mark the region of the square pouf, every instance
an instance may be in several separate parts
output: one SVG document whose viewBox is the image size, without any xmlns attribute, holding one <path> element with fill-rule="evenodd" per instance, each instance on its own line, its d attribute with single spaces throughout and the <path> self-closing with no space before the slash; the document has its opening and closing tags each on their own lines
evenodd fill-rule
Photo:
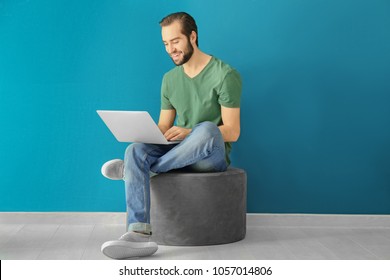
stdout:
<svg viewBox="0 0 390 280">
<path fill-rule="evenodd" d="M 228 168 L 226 172 L 208 173 L 170 172 L 157 175 L 151 178 L 151 211 L 152 239 L 159 244 L 164 245 L 185 246 L 212 245 L 229 243 L 238 241 L 244 238 L 246 233 L 246 189 L 247 179 L 245 170 L 234 168 Z"/>
</svg>

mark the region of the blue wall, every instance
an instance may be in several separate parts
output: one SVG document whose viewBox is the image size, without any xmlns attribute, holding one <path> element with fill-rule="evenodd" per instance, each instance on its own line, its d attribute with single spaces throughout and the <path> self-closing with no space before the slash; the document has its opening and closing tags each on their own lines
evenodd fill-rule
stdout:
<svg viewBox="0 0 390 280">
<path fill-rule="evenodd" d="M 117 142 L 95 113 L 95 109 L 147 110 L 158 120 L 160 85 L 162 74 L 174 66 L 163 49 L 158 21 L 168 13 L 181 10 L 191 13 L 197 20 L 199 27 L 199 41 L 201 49 L 228 62 L 241 72 L 244 84 L 242 103 L 242 137 L 234 146 L 233 164 L 248 170 L 248 212 L 289 213 L 390 213 L 390 2 L 386 0 L 361 1 L 351 0 L 262 0 L 254 1 L 224 0 L 171 1 L 139 0 L 56 0 L 0 0 L 0 211 L 125 211 L 123 183 L 107 180 L 100 175 L 100 167 L 106 160 L 122 157 L 126 144 Z"/>
</svg>

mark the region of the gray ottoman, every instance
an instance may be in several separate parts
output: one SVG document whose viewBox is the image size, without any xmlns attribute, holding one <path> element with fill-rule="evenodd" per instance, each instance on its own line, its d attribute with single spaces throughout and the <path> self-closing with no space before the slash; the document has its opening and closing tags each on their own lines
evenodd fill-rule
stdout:
<svg viewBox="0 0 390 280">
<path fill-rule="evenodd" d="M 230 243 L 244 239 L 246 232 L 246 174 L 244 170 L 230 167 L 227 171 L 218 173 L 199 173 L 171 172 L 157 175 L 151 179 L 151 213 L 152 237 L 155 242 L 162 245 L 210 245 Z"/>
</svg>

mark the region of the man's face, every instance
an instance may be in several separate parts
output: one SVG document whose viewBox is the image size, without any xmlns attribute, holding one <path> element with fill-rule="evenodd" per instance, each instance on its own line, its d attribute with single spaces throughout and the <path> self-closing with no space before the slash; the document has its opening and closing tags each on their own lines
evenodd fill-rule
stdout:
<svg viewBox="0 0 390 280">
<path fill-rule="evenodd" d="M 176 21 L 171 24 L 167 26 L 162 27 L 162 37 L 166 50 L 170 56 L 173 61 L 177 66 L 182 65 L 189 61 L 192 56 L 194 49 L 189 40 L 181 31 L 181 27 L 180 23 Z"/>
</svg>

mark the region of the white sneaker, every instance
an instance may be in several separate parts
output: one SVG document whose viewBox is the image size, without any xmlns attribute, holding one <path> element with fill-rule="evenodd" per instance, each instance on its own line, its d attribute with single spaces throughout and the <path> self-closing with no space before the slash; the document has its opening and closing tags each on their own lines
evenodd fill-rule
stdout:
<svg viewBox="0 0 390 280">
<path fill-rule="evenodd" d="M 114 159 L 107 162 L 102 166 L 101 171 L 102 175 L 107 178 L 109 179 L 116 180 L 123 180 L 124 178 L 124 164 L 123 160 L 119 159 Z"/>
<path fill-rule="evenodd" d="M 147 235 L 130 231 L 121 236 L 118 240 L 108 241 L 104 243 L 101 247 L 101 252 L 105 255 L 111 258 L 116 259 L 126 259 L 131 258 L 148 256 L 154 254 L 158 249 L 158 245 L 154 242 L 150 241 L 150 235 Z"/>
</svg>

